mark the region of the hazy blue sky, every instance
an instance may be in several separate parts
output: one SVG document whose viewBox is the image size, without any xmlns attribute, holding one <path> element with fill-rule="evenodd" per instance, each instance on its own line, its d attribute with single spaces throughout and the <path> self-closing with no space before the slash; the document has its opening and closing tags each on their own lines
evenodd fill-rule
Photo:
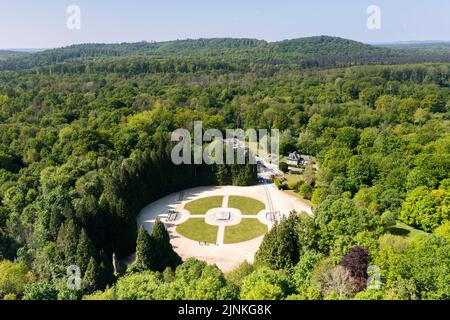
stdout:
<svg viewBox="0 0 450 320">
<path fill-rule="evenodd" d="M 262 39 L 271 41 L 323 34 L 343 37 L 370 43 L 412 40 L 450 40 L 450 0 L 309 0 L 175 0 L 129 0 L 125 1 L 113 0 L 0 0 L 0 48 L 42 48 L 62 46 L 75 43 L 98 42 L 132 42 L 144 40 L 151 41 L 207 37 L 246 37 Z M 366 26 L 367 17 L 366 8 L 373 3 L 382 9 L 382 30 L 369 30 Z M 67 15 L 66 10 L 69 5 L 78 5 L 81 9 L 81 30 L 68 30 L 66 26 Z"/>
</svg>

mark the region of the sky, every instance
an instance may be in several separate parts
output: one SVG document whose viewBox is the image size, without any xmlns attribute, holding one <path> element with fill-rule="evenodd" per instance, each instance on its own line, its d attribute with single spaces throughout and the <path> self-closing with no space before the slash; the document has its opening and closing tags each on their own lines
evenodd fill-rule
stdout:
<svg viewBox="0 0 450 320">
<path fill-rule="evenodd" d="M 368 43 L 383 43 L 401 41 L 450 40 L 450 0 L 279 0 L 107 0 L 0 0 L 0 48 L 51 48 L 81 43 L 108 43 L 206 38 L 219 37 L 252 38 L 274 41 L 317 35 L 337 36 Z M 367 9 L 371 4 L 380 7 L 380 29 L 369 29 L 366 24 L 369 17 Z M 66 10 L 71 5 L 77 5 L 80 9 L 80 29 L 68 29 L 67 20 L 73 17 Z"/>
</svg>

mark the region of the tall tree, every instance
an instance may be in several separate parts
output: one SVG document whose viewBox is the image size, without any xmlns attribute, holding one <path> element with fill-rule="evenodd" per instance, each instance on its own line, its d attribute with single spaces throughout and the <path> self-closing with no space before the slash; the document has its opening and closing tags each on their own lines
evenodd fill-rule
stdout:
<svg viewBox="0 0 450 320">
<path fill-rule="evenodd" d="M 300 256 L 300 250 L 298 240 L 298 236 L 296 231 L 297 215 L 293 214 L 286 218 L 284 218 L 281 222 L 275 225 L 264 238 L 263 242 L 255 256 L 255 263 L 258 265 L 263 265 L 274 270 L 293 268 L 298 263 Z"/>
<path fill-rule="evenodd" d="M 95 248 L 92 243 L 85 230 L 83 229 L 82 229 L 79 241 L 77 246 L 76 259 L 77 266 L 79 267 L 82 273 L 86 272 L 87 266 L 89 262 L 91 257 L 92 257 L 96 258 L 95 249 Z"/>
<path fill-rule="evenodd" d="M 110 285 L 114 282 L 115 279 L 114 274 L 114 269 L 112 264 L 112 260 L 107 256 L 104 250 L 100 250 L 99 255 L 99 263 L 100 277 L 98 283 L 99 288 L 103 289 Z"/>
<path fill-rule="evenodd" d="M 92 257 L 91 257 L 87 266 L 86 272 L 85 272 L 82 283 L 82 287 L 85 293 L 91 293 L 95 291 L 100 288 L 100 279 L 101 277 L 100 270 L 97 260 Z"/>
<path fill-rule="evenodd" d="M 61 225 L 58 233 L 57 242 L 59 250 L 63 257 L 64 262 L 68 265 L 75 264 L 77 259 L 76 256 L 77 252 L 78 236 L 78 228 L 72 218 Z"/>
<path fill-rule="evenodd" d="M 167 267 L 176 268 L 182 262 L 181 259 L 175 251 L 174 251 L 170 242 L 170 237 L 163 223 L 159 219 L 158 218 L 153 227 L 152 235 L 152 239 L 151 262 L 151 270 L 156 271 L 163 272 Z"/>
<path fill-rule="evenodd" d="M 137 267 L 141 270 L 151 270 L 152 264 L 151 257 L 152 259 L 152 239 L 142 224 L 139 230 L 137 241 L 136 252 L 136 260 Z"/>
</svg>

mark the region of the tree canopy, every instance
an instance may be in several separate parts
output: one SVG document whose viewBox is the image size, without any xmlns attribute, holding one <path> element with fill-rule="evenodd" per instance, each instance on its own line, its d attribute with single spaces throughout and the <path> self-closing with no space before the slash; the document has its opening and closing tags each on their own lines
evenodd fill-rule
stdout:
<svg viewBox="0 0 450 320">
<path fill-rule="evenodd" d="M 205 39 L 155 43 L 78 45 L 34 54 L 5 54 L 0 61 L 0 260 L 0 298 L 49 299 L 78 299 L 82 296 L 124 299 L 217 299 L 221 298 L 320 299 L 356 298 L 393 299 L 448 299 L 449 263 L 450 96 L 450 67 L 448 55 L 439 50 L 406 51 L 402 48 L 379 48 L 340 38 L 314 37 L 272 43 L 251 39 Z M 183 128 L 192 131 L 193 121 L 203 121 L 203 129 L 280 129 L 282 153 L 296 151 L 312 157 L 317 161 L 304 169 L 302 180 L 291 188 L 314 204 L 313 217 L 295 212 L 268 232 L 252 266 L 243 266 L 234 274 L 225 276 L 219 269 L 194 260 L 182 261 L 171 246 L 164 224 L 156 221 L 152 234 L 136 229 L 136 218 L 143 207 L 169 194 L 193 187 L 230 184 L 249 185 L 257 182 L 257 165 L 175 165 L 170 158 L 173 143 L 169 138 L 173 130 Z M 363 288 L 365 262 L 378 267 L 382 289 Z M 66 285 L 67 267 L 77 265 L 86 286 L 80 291 L 69 291 Z M 137 267 L 113 275 L 112 258 L 114 252 L 120 261 L 137 251 Z"/>
</svg>

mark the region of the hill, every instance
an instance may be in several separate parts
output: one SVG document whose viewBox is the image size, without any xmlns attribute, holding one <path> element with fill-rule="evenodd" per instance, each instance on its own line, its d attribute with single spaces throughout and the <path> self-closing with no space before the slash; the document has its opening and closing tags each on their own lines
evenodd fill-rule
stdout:
<svg viewBox="0 0 450 320">
<path fill-rule="evenodd" d="M 391 49 L 411 51 L 417 53 L 441 54 L 450 54 L 450 42 L 442 41 L 426 41 L 416 42 L 400 42 L 396 43 L 384 44 L 380 45 L 380 46 Z"/>
<path fill-rule="evenodd" d="M 0 61 L 0 71 L 8 71 L 21 70 L 39 67 L 46 67 L 66 63 L 77 64 L 77 73 L 85 70 L 88 63 L 105 63 L 111 65 L 123 63 L 118 58 L 128 57 L 139 58 L 141 63 L 153 63 L 163 60 L 170 60 L 169 64 L 176 64 L 179 60 L 188 61 L 194 64 L 212 64 L 216 66 L 226 64 L 227 71 L 231 69 L 230 64 L 259 65 L 296 65 L 302 68 L 329 68 L 368 64 L 389 64 L 435 62 L 450 62 L 450 57 L 447 52 L 440 50 L 407 50 L 400 48 L 375 46 L 337 37 L 323 36 L 311 37 L 272 42 L 254 39 L 217 38 L 207 39 L 193 39 L 159 42 L 148 42 L 109 44 L 84 44 L 76 45 L 34 53 L 23 54 L 19 56 L 12 55 Z M 140 68 L 146 72 L 152 72 L 153 68 Z"/>
<path fill-rule="evenodd" d="M 129 56 L 140 56 L 162 58 L 180 58 L 211 59 L 220 60 L 224 58 L 229 58 L 235 61 L 255 61 L 275 63 L 295 63 L 299 59 L 312 60 L 325 57 L 332 57 L 336 60 L 347 60 L 352 57 L 365 60 L 369 57 L 387 57 L 400 56 L 400 53 L 392 49 L 375 47 L 354 41 L 339 38 L 324 36 L 318 36 L 270 43 L 262 40 L 250 39 L 217 38 L 211 39 L 181 40 L 162 42 L 147 42 L 112 44 L 84 44 L 49 50 L 20 57 L 9 59 L 0 64 L 0 70 L 17 70 L 51 65 L 66 62 L 83 62 L 90 61 L 100 58 L 105 58 Z"/>
<path fill-rule="evenodd" d="M 11 50 L 0 50 L 0 61 L 8 58 L 20 56 L 27 54 L 24 52 L 17 51 Z"/>
<path fill-rule="evenodd" d="M 358 56 L 381 55 L 398 55 L 399 52 L 389 49 L 374 46 L 351 40 L 335 37 L 323 36 L 302 38 L 277 42 L 271 44 L 279 53 L 287 53 L 301 55 L 309 57 L 320 56 Z"/>
</svg>

